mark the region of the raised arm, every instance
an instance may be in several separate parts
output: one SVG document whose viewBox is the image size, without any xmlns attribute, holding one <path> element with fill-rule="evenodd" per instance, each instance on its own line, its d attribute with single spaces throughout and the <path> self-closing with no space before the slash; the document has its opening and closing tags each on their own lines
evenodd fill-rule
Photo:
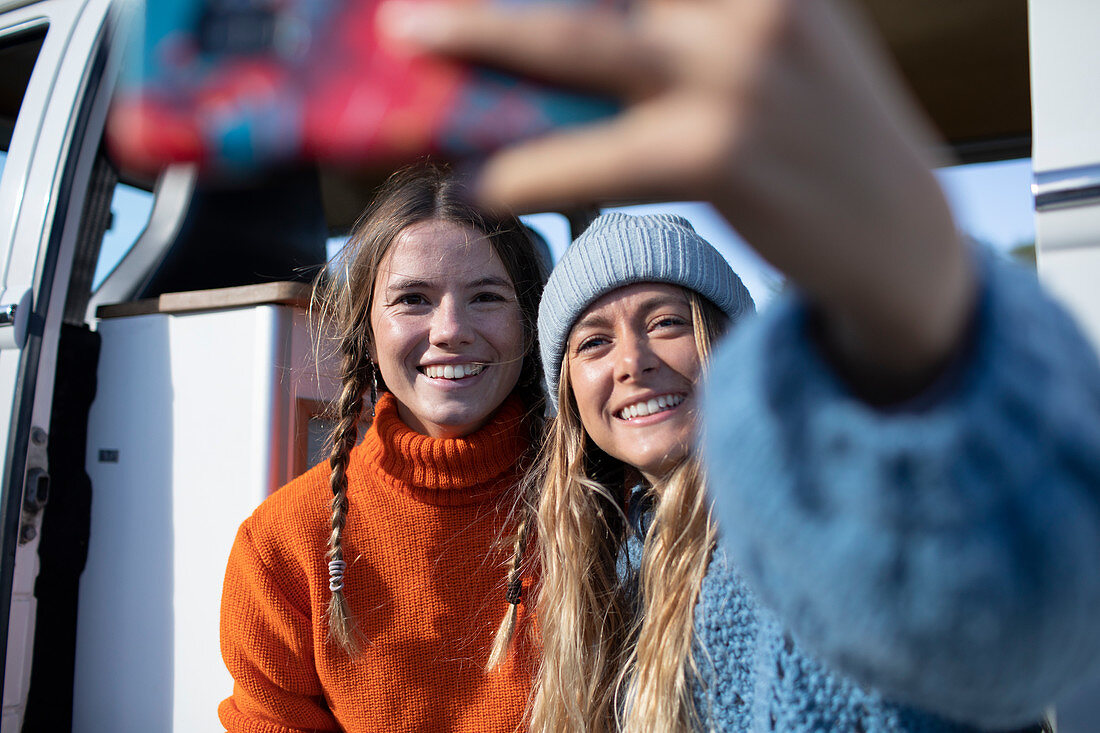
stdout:
<svg viewBox="0 0 1100 733">
<path fill-rule="evenodd" d="M 476 182 L 485 202 L 521 209 L 541 209 L 601 200 L 698 199 L 711 200 L 749 243 L 807 293 L 820 313 L 825 335 L 847 372 L 881 381 L 878 391 L 902 394 L 921 387 L 956 348 L 972 310 L 976 285 L 972 266 L 928 163 L 934 140 L 875 48 L 841 7 L 828 0 L 652 0 L 633 4 L 627 14 L 557 5 L 493 8 L 478 4 L 443 5 L 391 2 L 379 16 L 390 37 L 412 49 L 451 53 L 567 84 L 605 92 L 625 101 L 623 113 L 607 122 L 506 149 L 487 162 Z"/>
<path fill-rule="evenodd" d="M 988 257 L 982 263 L 984 286 L 968 346 L 931 389 L 912 402 L 887 409 L 870 406 L 851 391 L 809 336 L 806 303 L 787 299 L 740 329 L 715 357 L 706 403 L 707 456 L 716 507 L 727 547 L 759 593 L 810 651 L 886 696 L 992 729 L 1010 729 L 1033 721 L 1100 661 L 1100 372 L 1094 352 L 1065 313 L 1040 292 L 1033 275 Z"/>
<path fill-rule="evenodd" d="M 1095 357 L 1065 315 L 1028 280 L 993 262 L 979 265 L 961 241 L 929 164 L 935 141 L 880 54 L 842 4 L 826 0 L 651 0 L 634 4 L 627 14 L 562 7 L 405 4 L 391 0 L 380 18 L 391 39 L 412 49 L 457 55 L 623 99 L 623 112 L 607 122 L 508 148 L 486 162 L 476 181 L 486 203 L 532 211 L 608 199 L 709 199 L 756 250 L 788 276 L 802 295 L 750 324 L 718 356 L 707 409 L 714 488 L 728 545 L 748 576 L 813 652 L 885 693 L 963 719 L 1004 727 L 1030 721 L 1092 663 L 1100 642 L 1094 610 L 1100 602 L 1100 376 Z M 870 403 L 902 405 L 892 412 Z"/>
</svg>

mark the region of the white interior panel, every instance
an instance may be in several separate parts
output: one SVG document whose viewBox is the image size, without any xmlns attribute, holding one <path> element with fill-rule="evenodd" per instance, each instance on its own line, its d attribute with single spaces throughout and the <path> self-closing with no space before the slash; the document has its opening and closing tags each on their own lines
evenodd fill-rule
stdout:
<svg viewBox="0 0 1100 733">
<path fill-rule="evenodd" d="M 292 344 L 293 308 L 267 305 L 248 308 L 183 315 L 156 314 L 104 320 L 98 328 L 103 338 L 98 387 L 89 422 L 88 469 L 94 486 L 88 564 L 81 581 L 74 703 L 74 731 L 218 731 L 217 704 L 231 693 L 232 681 L 221 660 L 219 648 L 219 604 L 226 561 L 238 525 L 264 497 L 288 478 L 285 469 L 290 443 L 294 372 L 287 364 Z"/>
</svg>

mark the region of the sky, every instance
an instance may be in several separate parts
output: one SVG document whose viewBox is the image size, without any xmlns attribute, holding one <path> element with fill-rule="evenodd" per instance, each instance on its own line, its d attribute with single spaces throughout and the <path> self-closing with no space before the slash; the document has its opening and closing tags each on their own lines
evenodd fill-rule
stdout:
<svg viewBox="0 0 1100 733">
<path fill-rule="evenodd" d="M 1030 159 L 959 166 L 941 169 L 938 176 L 962 230 L 1000 249 L 1010 249 L 1021 244 L 1032 244 L 1035 238 L 1034 210 L 1031 189 L 1032 171 Z"/>
<path fill-rule="evenodd" d="M 962 231 L 1002 252 L 1035 241 L 1030 159 L 943 168 L 936 172 Z M 677 213 L 687 217 L 699 233 L 723 253 L 743 280 L 760 308 L 774 296 L 782 281 L 781 277 L 752 251 L 707 203 L 682 203 L 626 207 L 621 210 L 636 213 L 659 211 Z M 105 238 L 94 281 L 97 286 L 133 243 L 145 227 L 152 205 L 152 194 L 120 184 L 116 189 L 112 203 L 113 223 Z M 542 233 L 557 258 L 569 243 L 568 225 L 563 215 L 552 213 L 524 217 L 525 221 Z M 331 253 L 344 239 L 337 237 L 329 241 Z M 7 157 L 0 151 L 0 172 Z"/>
</svg>

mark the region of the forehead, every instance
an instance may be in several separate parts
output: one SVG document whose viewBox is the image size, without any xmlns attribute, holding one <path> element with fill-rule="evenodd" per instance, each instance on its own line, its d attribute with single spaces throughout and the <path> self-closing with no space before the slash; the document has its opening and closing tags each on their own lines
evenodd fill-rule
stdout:
<svg viewBox="0 0 1100 733">
<path fill-rule="evenodd" d="M 623 286 L 604 294 L 590 304 L 578 318 L 577 325 L 581 325 L 586 319 L 596 318 L 605 319 L 619 317 L 627 317 L 654 307 L 672 304 L 689 305 L 688 295 L 682 287 L 665 283 L 649 282 L 641 282 Z"/>
<path fill-rule="evenodd" d="M 399 233 L 380 264 L 378 276 L 380 284 L 393 277 L 436 281 L 469 280 L 473 274 L 479 277 L 494 276 L 511 281 L 502 262 L 485 234 L 471 227 L 451 221 L 429 220 L 410 225 Z"/>
</svg>

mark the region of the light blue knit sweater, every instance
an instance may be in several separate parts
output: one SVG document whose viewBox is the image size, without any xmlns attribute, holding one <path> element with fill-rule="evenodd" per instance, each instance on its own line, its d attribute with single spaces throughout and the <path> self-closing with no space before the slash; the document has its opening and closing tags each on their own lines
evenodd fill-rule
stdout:
<svg viewBox="0 0 1100 733">
<path fill-rule="evenodd" d="M 1095 355 L 1065 314 L 1040 293 L 1032 274 L 986 259 L 984 293 L 970 350 L 946 387 L 919 409 L 878 411 L 852 396 L 805 335 L 805 307 L 791 299 L 738 328 L 714 359 L 705 405 L 706 456 L 723 539 L 704 582 L 696 611 L 697 655 L 703 674 L 696 699 L 709 728 L 738 731 L 916 731 L 969 730 L 917 708 L 986 728 L 1012 728 L 1035 722 L 1044 709 L 1094 665 L 1100 653 L 1100 375 Z"/>
<path fill-rule="evenodd" d="M 695 705 L 705 731 L 753 732 L 878 733 L 975 733 L 980 729 L 951 722 L 936 715 L 886 701 L 879 692 L 861 685 L 820 663 L 797 643 L 772 611 L 761 605 L 734 567 L 723 547 L 718 547 L 712 557 L 695 611 L 695 657 L 701 676 L 693 685 Z M 626 541 L 618 563 L 628 591 L 636 594 L 642 547 L 639 538 L 647 532 L 649 516 L 631 512 L 634 534 Z M 632 503 L 638 503 L 643 493 L 636 490 Z"/>
</svg>

